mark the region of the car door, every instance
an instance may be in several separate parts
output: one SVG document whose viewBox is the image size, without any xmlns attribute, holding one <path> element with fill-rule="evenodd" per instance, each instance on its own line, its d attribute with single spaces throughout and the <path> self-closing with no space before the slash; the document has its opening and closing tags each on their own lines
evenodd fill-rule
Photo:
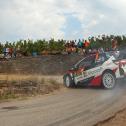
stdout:
<svg viewBox="0 0 126 126">
<path fill-rule="evenodd" d="M 85 71 L 87 76 L 84 78 L 90 78 L 91 79 L 97 76 L 101 75 L 103 67 L 103 65 L 102 67 L 103 63 L 107 60 L 107 58 L 105 54 L 99 54 L 98 58 L 96 55 L 95 62 L 92 68 L 87 70 L 88 71 Z"/>
<path fill-rule="evenodd" d="M 75 82 L 77 83 L 82 81 L 87 78 L 87 71 L 94 67 L 93 64 L 95 59 L 95 55 L 91 55 L 93 56 L 89 56 L 87 57 L 78 64 L 77 68 L 78 68 L 75 74 Z"/>
<path fill-rule="evenodd" d="M 97 55 L 92 55 L 94 56 L 91 56 L 87 58 L 79 64 L 77 73 L 76 80 L 74 81 L 79 82 L 84 82 L 86 83 L 93 79 L 93 77 L 99 75 L 101 73 L 102 69 L 102 65 L 105 60 L 104 56 L 100 55 L 99 56 L 97 59 Z"/>
</svg>

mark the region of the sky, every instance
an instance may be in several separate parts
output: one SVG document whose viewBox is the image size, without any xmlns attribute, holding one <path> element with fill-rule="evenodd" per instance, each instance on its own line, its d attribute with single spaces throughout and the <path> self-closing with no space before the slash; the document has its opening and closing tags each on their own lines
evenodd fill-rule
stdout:
<svg viewBox="0 0 126 126">
<path fill-rule="evenodd" d="M 52 38 L 59 39 L 69 39 L 69 40 L 82 38 L 86 38 L 90 36 L 95 36 L 100 34 L 104 34 L 108 35 L 113 34 L 126 34 L 126 0 L 0 0 L 0 40 L 1 42 L 6 41 L 15 41 L 21 39 L 48 39 Z"/>
</svg>

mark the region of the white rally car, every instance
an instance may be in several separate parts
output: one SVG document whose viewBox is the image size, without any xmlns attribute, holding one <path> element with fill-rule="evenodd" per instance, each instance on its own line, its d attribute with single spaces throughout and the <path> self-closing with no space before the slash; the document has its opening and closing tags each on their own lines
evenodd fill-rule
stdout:
<svg viewBox="0 0 126 126">
<path fill-rule="evenodd" d="M 96 86 L 102 86 L 108 89 L 110 89 L 114 88 L 116 84 L 116 80 L 121 78 L 125 78 L 126 76 L 126 54 L 122 54 L 119 56 L 115 58 L 113 54 L 106 52 L 105 53 L 97 54 L 92 54 L 86 57 L 80 61 L 76 64 L 75 64 L 73 68 L 67 71 L 63 78 L 64 82 L 64 85 L 67 87 L 71 87 L 75 86 L 79 84 L 85 85 Z"/>
</svg>

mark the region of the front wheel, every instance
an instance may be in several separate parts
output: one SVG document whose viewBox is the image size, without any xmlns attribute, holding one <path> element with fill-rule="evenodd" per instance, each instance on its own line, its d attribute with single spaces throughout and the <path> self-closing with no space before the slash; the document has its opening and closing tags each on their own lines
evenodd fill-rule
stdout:
<svg viewBox="0 0 126 126">
<path fill-rule="evenodd" d="M 105 72 L 102 77 L 102 83 L 104 88 L 109 89 L 113 89 L 115 87 L 116 83 L 116 79 L 115 75 L 111 72 Z"/>
<path fill-rule="evenodd" d="M 64 84 L 67 88 L 74 87 L 75 86 L 74 81 L 73 81 L 71 76 L 68 74 L 66 74 L 66 76 L 65 74 L 63 78 Z"/>
</svg>

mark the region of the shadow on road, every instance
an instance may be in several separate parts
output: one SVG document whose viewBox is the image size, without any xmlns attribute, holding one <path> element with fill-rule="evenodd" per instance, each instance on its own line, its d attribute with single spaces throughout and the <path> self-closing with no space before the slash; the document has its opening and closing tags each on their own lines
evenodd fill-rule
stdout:
<svg viewBox="0 0 126 126">
<path fill-rule="evenodd" d="M 83 85 L 79 85 L 74 88 L 75 89 L 84 89 L 88 90 L 86 89 L 93 90 L 106 90 L 108 89 L 106 89 L 101 86 L 87 86 Z M 123 80 L 122 82 L 122 80 L 118 80 L 116 85 L 115 88 L 111 89 L 108 90 L 114 90 L 122 89 L 126 89 L 126 81 Z"/>
</svg>

